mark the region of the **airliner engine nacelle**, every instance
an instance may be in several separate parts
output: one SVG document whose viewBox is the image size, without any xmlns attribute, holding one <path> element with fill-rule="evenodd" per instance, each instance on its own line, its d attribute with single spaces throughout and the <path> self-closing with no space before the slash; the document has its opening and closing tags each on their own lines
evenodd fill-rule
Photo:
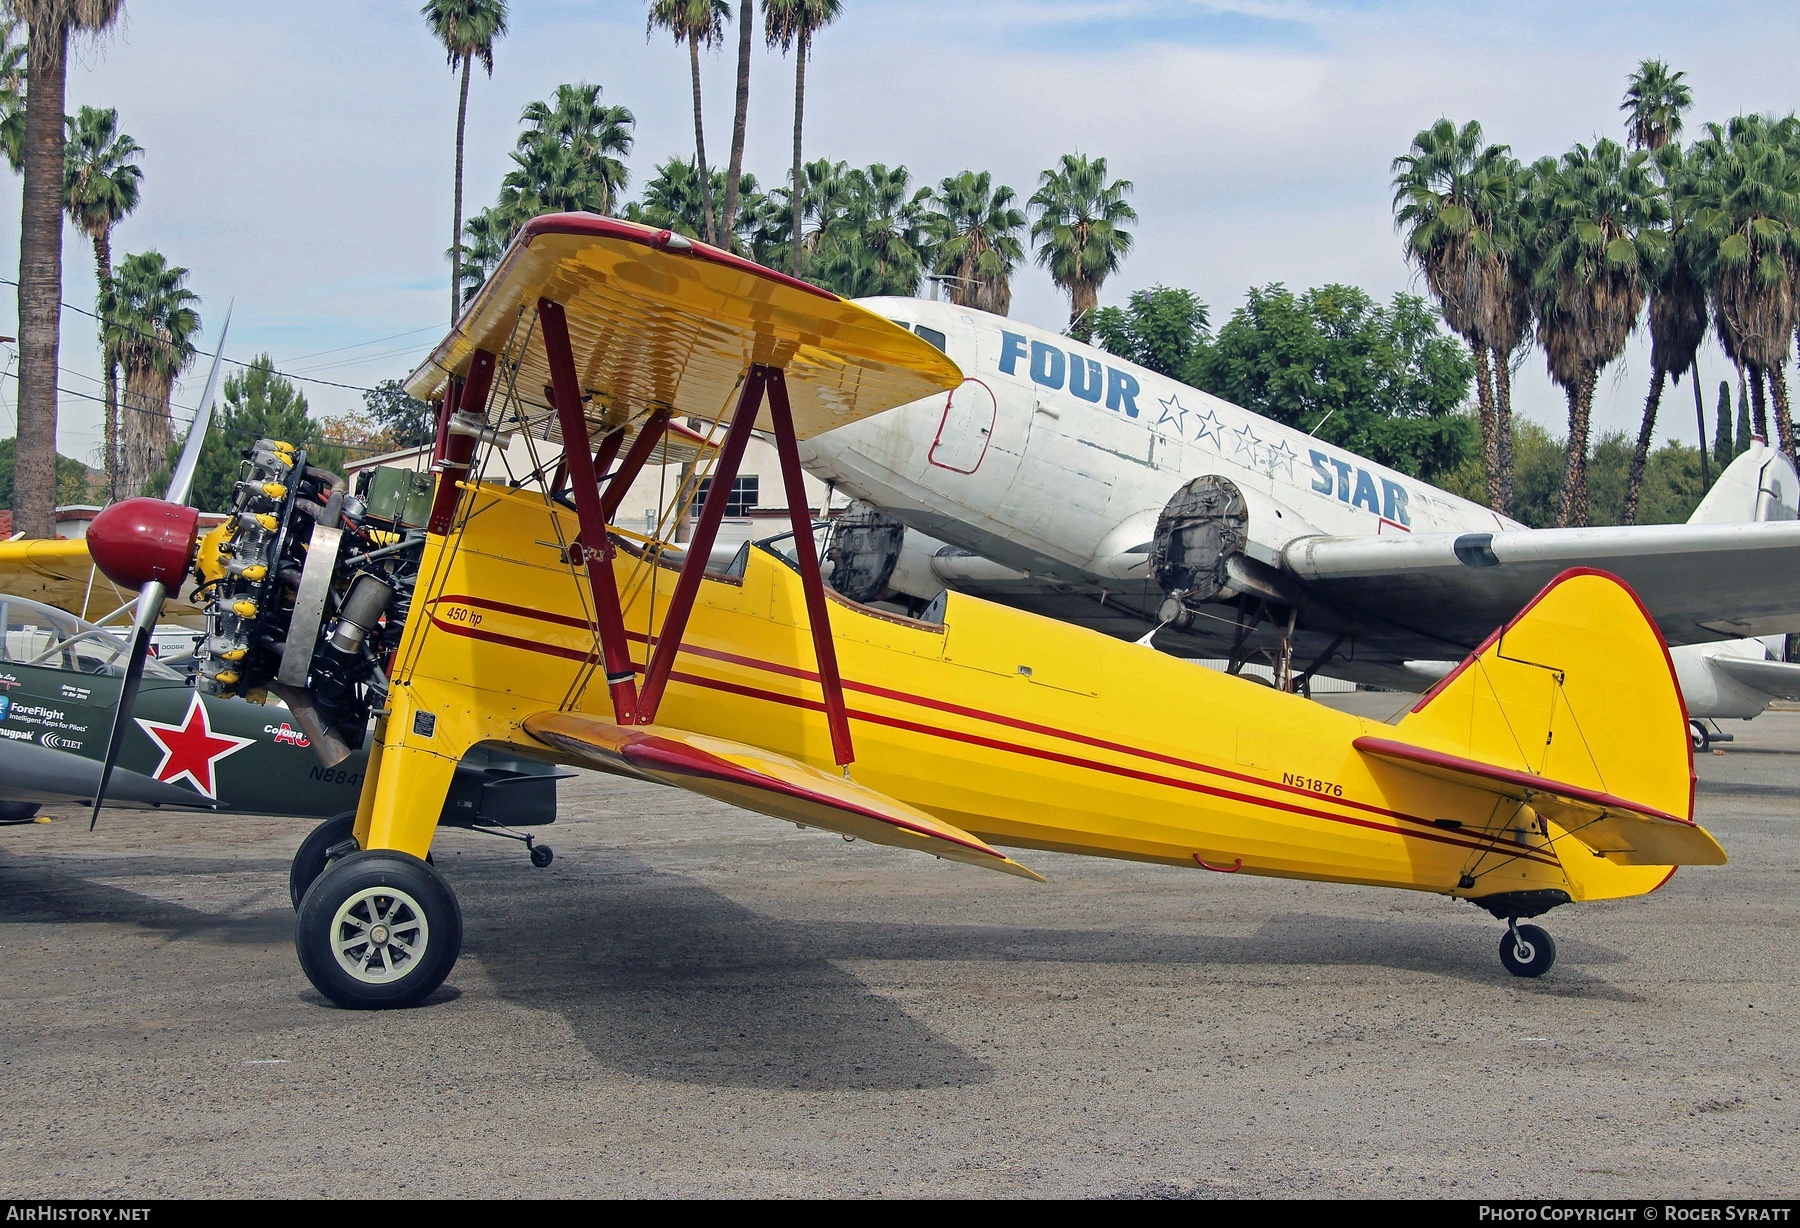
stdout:
<svg viewBox="0 0 1800 1228">
<path fill-rule="evenodd" d="M 851 600 L 866 603 L 879 599 L 886 590 L 901 556 L 905 529 L 900 521 L 867 504 L 856 503 L 831 523 L 823 559 L 830 567 L 829 584 L 838 593 Z"/>
<path fill-rule="evenodd" d="M 1152 569 L 1160 586 L 1178 606 L 1197 605 L 1215 601 L 1230 584 L 1229 559 L 1243 551 L 1249 537 L 1250 517 L 1245 495 L 1235 483 L 1218 475 L 1200 475 L 1182 486 L 1170 499 L 1158 517 L 1152 548 Z M 1178 610 L 1165 614 L 1165 621 L 1172 621 Z"/>
</svg>

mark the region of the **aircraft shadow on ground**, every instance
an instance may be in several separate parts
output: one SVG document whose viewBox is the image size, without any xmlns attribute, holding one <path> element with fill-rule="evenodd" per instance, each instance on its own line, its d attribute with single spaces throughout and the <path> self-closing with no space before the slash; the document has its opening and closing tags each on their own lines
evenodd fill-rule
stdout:
<svg viewBox="0 0 1800 1228">
<path fill-rule="evenodd" d="M 1498 933 L 1407 918 L 1291 914 L 1271 918 L 1246 935 L 1045 926 L 788 919 L 760 914 L 706 885 L 617 851 L 585 850 L 542 875 L 505 856 L 459 857 L 450 869 L 466 915 L 465 964 L 423 1009 L 439 1008 L 465 992 L 475 960 L 503 1000 L 561 1015 L 596 1061 L 642 1076 L 713 1086 L 784 1088 L 902 1088 L 988 1082 L 989 1067 L 838 964 L 857 961 L 1041 965 L 1054 978 L 1067 965 L 1195 966 L 1259 968 L 1365 966 L 1438 976 L 1551 996 L 1636 1001 L 1588 969 L 1625 961 L 1617 951 L 1585 944 L 1546 982 L 1515 982 L 1493 960 Z M 289 947 L 293 917 L 286 907 L 211 912 L 106 882 L 126 868 L 135 876 L 221 875 L 285 887 L 286 865 L 161 857 L 55 863 L 0 854 L 0 922 L 107 922 L 140 925 L 176 942 Z"/>
<path fill-rule="evenodd" d="M 137 892 L 105 881 L 129 865 L 135 877 L 148 873 L 159 877 L 245 875 L 252 882 L 266 874 L 270 883 L 286 884 L 286 864 L 274 862 L 223 866 L 216 860 L 161 858 L 102 859 L 58 862 L 45 858 L 24 859 L 0 851 L 0 923 L 55 922 L 124 923 L 160 932 L 169 939 L 235 944 L 292 943 L 292 914 L 261 909 L 233 913 L 212 912 Z M 250 897 L 259 905 L 262 891 Z"/>
<path fill-rule="evenodd" d="M 1549 981 L 1519 981 L 1502 972 L 1495 954 L 1500 931 L 1409 919 L 1296 914 L 1269 919 L 1247 936 L 1219 936 L 1150 931 L 835 920 L 793 920 L 763 915 L 692 879 L 657 870 L 627 853 L 593 851 L 580 853 L 582 882 L 519 876 L 512 863 L 460 858 L 456 883 L 469 921 L 463 957 L 477 959 L 501 996 L 519 1005 L 560 1013 L 596 1059 L 647 1076 L 718 1085 L 784 1087 L 903 1087 L 987 1081 L 987 1067 L 839 966 L 840 960 L 996 964 L 1256 967 L 1367 966 L 1455 978 L 1490 989 L 1505 987 L 1544 996 L 1627 1002 L 1640 1000 L 1590 969 L 1627 962 L 1620 952 L 1584 943 Z"/>
</svg>

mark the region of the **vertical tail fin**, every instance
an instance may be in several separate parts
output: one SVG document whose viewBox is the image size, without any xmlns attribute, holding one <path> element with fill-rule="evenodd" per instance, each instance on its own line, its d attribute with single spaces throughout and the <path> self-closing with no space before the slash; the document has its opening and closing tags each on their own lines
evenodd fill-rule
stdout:
<svg viewBox="0 0 1800 1228">
<path fill-rule="evenodd" d="M 1527 607 L 1418 702 L 1395 731 L 1410 744 L 1555 784 L 1691 823 L 1693 811 L 1693 770 L 1685 707 L 1663 637 L 1628 586 L 1608 573 L 1574 568 L 1558 577 Z"/>
<path fill-rule="evenodd" d="M 1717 524 L 1788 520 L 1797 519 L 1796 507 L 1800 502 L 1800 475 L 1779 450 L 1770 448 L 1760 439 L 1754 439 L 1748 449 L 1725 469 L 1690 517 L 1689 524 Z"/>
</svg>

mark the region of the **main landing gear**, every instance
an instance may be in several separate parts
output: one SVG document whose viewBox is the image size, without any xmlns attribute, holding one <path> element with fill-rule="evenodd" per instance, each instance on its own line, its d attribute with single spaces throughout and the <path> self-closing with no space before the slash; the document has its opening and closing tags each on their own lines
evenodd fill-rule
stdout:
<svg viewBox="0 0 1800 1228">
<path fill-rule="evenodd" d="M 398 1008 L 416 1004 L 441 985 L 460 953 L 463 921 L 453 889 L 430 862 L 393 850 L 360 850 L 354 837 L 355 811 L 325 819 L 303 840 L 290 868 L 290 894 L 296 913 L 296 949 L 307 976 L 320 992 L 341 1006 L 354 1009 Z M 487 824 L 469 824 L 469 829 L 523 841 L 536 868 L 549 867 L 554 855 L 550 847 L 525 834 Z"/>
</svg>

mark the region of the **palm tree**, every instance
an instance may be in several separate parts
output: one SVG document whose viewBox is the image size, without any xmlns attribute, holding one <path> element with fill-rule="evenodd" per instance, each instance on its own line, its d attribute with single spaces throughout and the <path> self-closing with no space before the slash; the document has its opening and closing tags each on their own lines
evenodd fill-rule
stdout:
<svg viewBox="0 0 1800 1228">
<path fill-rule="evenodd" d="M 792 233 L 801 232 L 801 196 L 803 191 L 802 146 L 806 67 L 814 34 L 841 15 L 841 0 L 764 0 L 766 44 L 784 53 L 796 51 L 796 76 L 790 201 Z M 794 244 L 792 270 L 796 277 L 802 276 L 802 248 Z"/>
<path fill-rule="evenodd" d="M 1692 367 L 1706 328 L 1705 290 L 1693 276 L 1680 249 L 1675 203 L 1675 178 L 1683 172 L 1680 146 L 1670 144 L 1682 131 L 1684 113 L 1692 106 L 1692 96 L 1681 72 L 1672 72 L 1663 60 L 1645 59 L 1629 78 L 1620 110 L 1627 114 L 1627 145 L 1653 153 L 1671 209 L 1671 249 L 1668 258 L 1651 271 L 1649 318 L 1652 341 L 1652 380 L 1627 480 L 1624 523 L 1634 524 L 1642 480 L 1666 378 L 1672 375 L 1678 384 L 1681 373 Z M 1693 385 L 1702 427 L 1704 422 L 1697 377 Z"/>
<path fill-rule="evenodd" d="M 1706 289 L 1693 272 L 1684 234 L 1688 196 L 1681 188 L 1681 178 L 1688 173 L 1680 145 L 1667 145 L 1656 152 L 1655 161 L 1661 182 L 1660 193 L 1668 204 L 1670 243 L 1650 265 L 1648 281 L 1652 376 L 1639 433 L 1628 472 L 1623 523 L 1634 524 L 1640 492 L 1666 378 L 1672 377 L 1678 385 L 1682 373 L 1692 372 L 1697 418 L 1704 426 L 1704 410 L 1700 395 L 1695 358 L 1708 328 Z"/>
<path fill-rule="evenodd" d="M 1528 230 L 1523 248 L 1531 271 L 1540 345 L 1544 346 L 1550 375 L 1565 391 L 1569 408 L 1566 470 L 1558 521 L 1561 526 L 1585 526 L 1588 515 L 1587 469 L 1593 392 L 1600 371 L 1620 355 L 1642 309 L 1651 267 L 1667 253 L 1667 203 L 1655 187 L 1643 151 L 1628 153 L 1619 144 L 1602 138 L 1591 148 L 1576 144 L 1560 161 L 1544 158 L 1534 165 L 1534 185 L 1528 201 Z"/>
<path fill-rule="evenodd" d="M 726 178 L 726 194 L 720 229 L 721 235 L 730 239 L 736 247 L 736 225 L 741 187 L 742 165 L 747 121 L 754 12 L 754 0 L 741 0 L 738 20 L 739 30 L 738 61 L 733 134 Z"/>
<path fill-rule="evenodd" d="M 916 294 L 921 277 L 931 260 L 934 239 L 928 224 L 929 187 L 910 191 L 910 173 L 904 168 L 873 164 L 866 170 L 852 170 L 842 176 L 843 213 L 824 227 L 816 250 L 815 281 L 846 297 L 909 296 Z"/>
<path fill-rule="evenodd" d="M 116 109 L 100 110 L 86 106 L 68 121 L 65 192 L 67 212 L 72 222 L 89 237 L 94 247 L 99 296 L 103 299 L 112 276 L 110 239 L 112 229 L 138 206 L 143 171 L 134 163 L 143 150 L 130 136 L 118 132 Z M 103 356 L 105 421 L 104 432 L 106 495 L 109 500 L 117 495 L 118 366 L 109 356 Z"/>
<path fill-rule="evenodd" d="M 530 102 L 520 117 L 525 126 L 511 155 L 515 165 L 504 178 L 501 195 L 494 211 L 506 225 L 508 242 L 530 218 L 549 212 L 582 211 L 611 215 L 629 179 L 623 159 L 633 147 L 635 118 L 626 107 L 601 104 L 599 85 L 558 85 L 553 102 Z"/>
<path fill-rule="evenodd" d="M 1409 152 L 1392 161 L 1396 226 L 1404 231 L 1408 259 L 1418 267 L 1448 326 L 1468 343 L 1474 360 L 1489 505 L 1500 511 L 1510 503 L 1510 367 L 1501 378 L 1508 391 L 1505 425 L 1500 422 L 1488 353 L 1494 351 L 1495 367 L 1505 367 L 1525 332 L 1528 318 L 1522 284 L 1515 271 L 1516 235 L 1509 229 L 1520 193 L 1521 170 L 1506 146 L 1485 144 L 1478 121 L 1459 126 L 1442 117 L 1433 126 L 1416 134 Z"/>
<path fill-rule="evenodd" d="M 55 470 L 61 297 L 67 52 L 71 33 L 97 33 L 114 23 L 122 8 L 122 0 L 4 0 L 3 12 L 28 26 L 26 109 L 22 161 L 23 177 L 18 305 L 20 368 L 15 460 L 14 523 L 17 530 L 34 537 L 54 536 Z"/>
<path fill-rule="evenodd" d="M 1091 334 L 1091 313 L 1097 306 L 1099 291 L 1107 276 L 1116 270 L 1133 245 L 1133 236 L 1120 226 L 1139 219 L 1123 197 L 1134 188 L 1126 179 L 1106 183 L 1107 160 L 1074 153 L 1063 155 L 1057 167 L 1041 173 L 1039 188 L 1028 203 L 1039 215 L 1030 233 L 1038 248 L 1038 263 L 1049 268 L 1053 282 L 1070 295 L 1071 307 L 1069 334 L 1085 342 Z"/>
<path fill-rule="evenodd" d="M 1655 153 L 1681 134 L 1684 115 L 1692 104 L 1691 90 L 1684 83 L 1685 73 L 1671 70 L 1661 59 L 1645 59 L 1630 76 L 1620 110 L 1627 113 L 1628 145 Z"/>
<path fill-rule="evenodd" d="M 711 175 L 708 170 L 705 149 L 699 52 L 702 45 L 713 47 L 722 40 L 724 23 L 731 19 L 729 0 L 651 0 L 646 31 L 647 41 L 657 27 L 669 30 L 677 44 L 685 43 L 689 49 L 698 173 L 697 179 L 702 205 L 702 235 L 708 243 L 718 246 L 718 230 L 712 195 Z"/>
<path fill-rule="evenodd" d="M 0 20 L 0 150 L 16 174 L 23 170 L 23 155 L 28 47 L 24 41 L 15 41 L 19 24 L 16 18 L 8 16 Z"/>
<path fill-rule="evenodd" d="M 1766 435 L 1765 380 L 1773 400 L 1780 449 L 1792 459 L 1795 446 L 1783 365 L 1800 315 L 1800 158 L 1792 151 L 1797 125 L 1791 117 L 1774 123 L 1760 116 L 1738 116 L 1726 126 L 1708 124 L 1706 136 L 1695 147 L 1696 172 L 1689 184 L 1692 242 L 1687 247 L 1698 278 L 1710 292 L 1716 332 L 1728 356 L 1746 370 L 1759 433 Z"/>
<path fill-rule="evenodd" d="M 510 237 L 506 221 L 495 208 L 488 208 L 471 215 L 464 223 L 464 242 L 459 250 L 462 263 L 462 303 L 466 305 L 485 283 L 504 254 Z"/>
<path fill-rule="evenodd" d="M 1020 235 L 1026 224 L 1026 214 L 1015 205 L 1016 193 L 1006 185 L 993 186 L 989 172 L 966 171 L 942 180 L 934 200 L 937 253 L 935 272 L 944 278 L 952 302 L 1005 316 L 1010 310 L 1012 269 L 1025 258 Z"/>
<path fill-rule="evenodd" d="M 453 70 L 461 66 L 456 137 L 452 255 L 451 318 L 453 324 L 460 311 L 460 300 L 464 146 L 468 95 L 472 63 L 479 59 L 491 79 L 494 65 L 494 43 L 507 33 L 508 0 L 428 0 L 420 11 L 445 49 L 448 64 Z"/>
<path fill-rule="evenodd" d="M 188 269 L 169 266 L 162 255 L 154 250 L 126 257 L 117 268 L 101 304 L 104 345 L 109 359 L 117 362 L 125 371 L 119 487 L 134 494 L 144 493 L 144 484 L 167 463 L 167 454 L 174 441 L 170 415 L 170 397 L 174 382 L 196 355 L 193 340 L 200 332 L 201 320 L 194 307 L 200 299 L 185 287 Z"/>
</svg>

